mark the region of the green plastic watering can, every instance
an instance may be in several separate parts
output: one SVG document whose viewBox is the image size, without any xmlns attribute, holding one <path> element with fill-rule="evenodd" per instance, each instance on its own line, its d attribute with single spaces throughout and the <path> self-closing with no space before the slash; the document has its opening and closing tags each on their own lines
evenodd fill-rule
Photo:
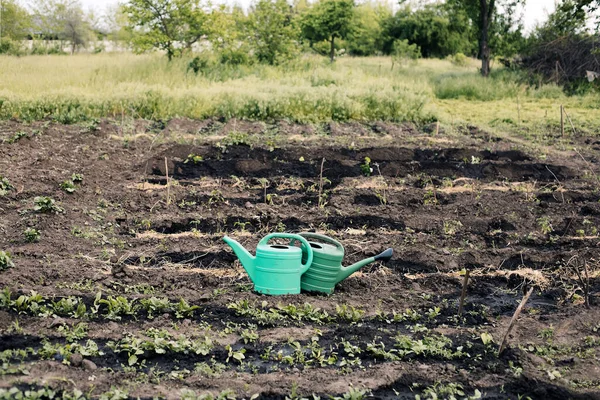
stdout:
<svg viewBox="0 0 600 400">
<path fill-rule="evenodd" d="M 336 284 L 345 279 L 364 266 L 375 261 L 389 261 L 393 254 L 393 249 L 389 248 L 377 256 L 365 259 L 347 267 L 342 267 L 342 261 L 344 257 L 344 248 L 341 243 L 327 236 L 314 233 L 300 233 L 301 236 L 310 239 L 319 240 L 308 242 L 313 251 L 314 255 L 308 271 L 302 275 L 301 282 L 301 289 L 307 291 L 315 291 L 329 294 L 333 293 Z"/>
<path fill-rule="evenodd" d="M 301 290 L 300 285 L 301 275 L 306 272 L 313 260 L 313 251 L 307 240 L 300 235 L 287 233 L 272 233 L 261 239 L 257 246 L 256 256 L 252 256 L 240 243 L 226 236 L 223 239 L 234 251 L 253 283 L 256 292 L 272 295 L 299 294 Z M 270 240 L 275 238 L 292 239 L 290 245 L 268 244 Z M 301 242 L 301 247 L 291 245 L 296 241 Z"/>
</svg>

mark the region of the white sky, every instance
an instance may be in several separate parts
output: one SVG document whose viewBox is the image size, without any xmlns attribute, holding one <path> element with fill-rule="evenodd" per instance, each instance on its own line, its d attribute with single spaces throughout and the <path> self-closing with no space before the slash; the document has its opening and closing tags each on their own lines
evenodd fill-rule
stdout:
<svg viewBox="0 0 600 400">
<path fill-rule="evenodd" d="M 530 31 L 536 24 L 544 22 L 546 19 L 548 14 L 554 10 L 555 6 L 555 0 L 526 0 L 526 4 L 524 12 L 524 23 L 527 31 Z M 107 6 L 117 4 L 119 0 L 80 0 L 84 6 L 89 9 L 92 8 L 101 12 L 105 10 Z M 239 4 L 246 9 L 250 3 L 251 4 L 252 0 L 221 0 L 220 2 L 231 4 Z"/>
</svg>

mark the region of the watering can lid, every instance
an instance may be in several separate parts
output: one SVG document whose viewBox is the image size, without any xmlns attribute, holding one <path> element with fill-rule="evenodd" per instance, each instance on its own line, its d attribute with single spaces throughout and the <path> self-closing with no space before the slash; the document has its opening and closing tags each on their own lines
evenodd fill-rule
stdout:
<svg viewBox="0 0 600 400">
<path fill-rule="evenodd" d="M 344 257 L 344 249 L 333 245 L 325 243 L 309 241 L 311 247 L 315 258 L 322 258 L 330 260 L 338 261 L 342 261 Z"/>
<path fill-rule="evenodd" d="M 264 258 L 285 259 L 297 259 L 300 255 L 301 257 L 302 249 L 299 247 L 289 245 L 267 244 L 260 244 L 257 246 L 256 255 L 258 257 Z"/>
</svg>

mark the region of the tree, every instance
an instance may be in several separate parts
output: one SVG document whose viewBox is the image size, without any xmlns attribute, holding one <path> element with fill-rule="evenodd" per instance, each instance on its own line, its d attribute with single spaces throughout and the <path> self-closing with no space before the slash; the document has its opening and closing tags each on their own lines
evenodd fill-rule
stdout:
<svg viewBox="0 0 600 400">
<path fill-rule="evenodd" d="M 23 39 L 26 35 L 30 27 L 31 21 L 29 13 L 15 1 L 11 0 L 2 0 L 0 3 L 0 46 L 2 43 L 2 38 L 7 38 L 11 40 L 16 40 Z"/>
<path fill-rule="evenodd" d="M 219 55 L 221 63 L 233 65 L 246 64 L 251 62 L 250 54 L 251 50 L 246 35 L 246 31 L 248 23 L 248 18 L 240 7 L 236 6 L 232 8 L 221 5 L 210 14 L 210 23 L 207 31 L 212 47 Z"/>
<path fill-rule="evenodd" d="M 330 44 L 330 51 L 329 56 L 332 63 L 335 58 L 335 38 L 345 39 L 349 33 L 351 27 L 354 9 L 354 4 L 353 0 L 321 0 L 306 11 L 301 20 L 301 27 L 303 36 L 310 41 L 310 45 L 323 40 L 327 40 Z"/>
<path fill-rule="evenodd" d="M 353 55 L 367 56 L 382 52 L 383 48 L 383 22 L 387 20 L 391 17 L 391 9 L 385 5 L 370 2 L 366 2 L 356 7 L 352 19 L 351 28 L 346 40 L 349 53 Z"/>
<path fill-rule="evenodd" d="M 206 22 L 209 16 L 203 9 L 199 0 L 129 0 L 123 8 L 129 22 L 129 30 L 136 31 L 136 35 L 133 39 L 133 43 L 136 50 L 142 52 L 157 48 L 166 52 L 169 62 L 174 57 L 182 54 L 184 50 L 188 50 L 206 34 Z"/>
<path fill-rule="evenodd" d="M 248 38 L 254 51 L 254 54 L 260 62 L 264 62 L 272 65 L 280 63 L 291 58 L 297 53 L 298 47 L 298 31 L 294 22 L 293 17 L 292 9 L 288 4 L 286 0 L 258 0 L 258 2 L 251 7 L 251 12 L 249 16 L 248 33 Z"/>
<path fill-rule="evenodd" d="M 91 36 L 91 29 L 86 17 L 78 0 L 38 0 L 36 3 L 35 18 L 37 29 L 46 39 L 57 39 L 63 41 L 69 41 L 72 55 L 78 48 L 86 45 Z"/>
<path fill-rule="evenodd" d="M 464 11 L 456 8 L 449 7 L 445 4 L 428 4 L 416 9 L 412 9 L 408 6 L 399 9 L 396 14 L 383 21 L 385 39 L 384 44 L 385 53 L 391 53 L 394 40 L 406 40 L 419 46 L 424 57 L 445 57 L 452 54 L 461 53 L 475 55 L 475 50 L 473 44 L 475 33 L 467 16 Z"/>
<path fill-rule="evenodd" d="M 473 24 L 477 28 L 478 46 L 478 57 L 482 60 L 481 74 L 485 77 L 489 76 L 490 68 L 491 53 L 490 44 L 490 33 L 493 33 L 498 16 L 498 5 L 496 0 L 449 0 L 449 4 L 458 9 L 462 9 L 466 12 Z M 513 15 L 515 8 L 525 0 L 498 0 L 503 10 L 504 15 L 508 14 Z"/>
</svg>

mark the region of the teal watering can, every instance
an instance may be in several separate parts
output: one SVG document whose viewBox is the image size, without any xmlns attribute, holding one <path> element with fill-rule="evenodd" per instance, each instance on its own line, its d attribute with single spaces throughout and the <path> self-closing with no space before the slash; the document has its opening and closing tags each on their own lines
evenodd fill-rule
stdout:
<svg viewBox="0 0 600 400">
<path fill-rule="evenodd" d="M 252 256 L 240 243 L 226 236 L 223 239 L 234 251 L 253 283 L 256 292 L 271 295 L 300 294 L 301 275 L 306 272 L 313 260 L 313 250 L 306 239 L 296 234 L 282 233 L 272 233 L 261 239 L 257 246 L 256 256 Z M 293 239 L 290 245 L 267 244 L 273 238 Z M 296 241 L 301 242 L 301 248 L 291 244 Z M 304 255 L 305 262 L 301 263 Z"/>
<path fill-rule="evenodd" d="M 393 254 L 393 249 L 389 248 L 377 256 L 365 259 L 347 267 L 342 267 L 342 261 L 344 257 L 344 248 L 341 243 L 332 238 L 322 235 L 314 233 L 300 233 L 301 236 L 310 239 L 319 240 L 308 242 L 314 253 L 312 261 L 308 270 L 301 278 L 301 289 L 307 291 L 315 291 L 329 294 L 333 293 L 336 284 L 345 279 L 364 266 L 375 261 L 389 261 Z"/>
</svg>

